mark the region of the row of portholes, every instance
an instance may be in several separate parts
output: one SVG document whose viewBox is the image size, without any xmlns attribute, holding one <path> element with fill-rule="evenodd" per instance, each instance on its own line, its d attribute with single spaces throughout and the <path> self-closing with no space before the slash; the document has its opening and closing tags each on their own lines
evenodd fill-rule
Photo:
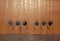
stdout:
<svg viewBox="0 0 60 41">
<path fill-rule="evenodd" d="M 47 22 L 49 23 L 43 22 L 41 23 L 43 27 L 44 26 L 47 24 L 50 26 L 52 26 L 53 22 L 51 21 Z M 26 21 L 25 20 L 22 24 L 23 26 L 27 26 L 28 22 Z M 13 26 L 14 22 L 13 24 L 13 21 L 9 21 L 9 25 L 12 26 Z M 21 24 L 18 20 L 15 24 L 18 26 Z M 33 24 L 37 26 L 39 25 L 39 22 L 37 21 Z"/>
</svg>

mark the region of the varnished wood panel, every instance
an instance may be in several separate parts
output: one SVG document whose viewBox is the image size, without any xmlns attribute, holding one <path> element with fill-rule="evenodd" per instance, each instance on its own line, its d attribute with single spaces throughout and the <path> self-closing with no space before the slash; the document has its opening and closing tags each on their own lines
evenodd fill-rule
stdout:
<svg viewBox="0 0 60 41">
<path fill-rule="evenodd" d="M 60 1 L 58 0 L 0 0 L 0 34 L 60 34 Z M 11 26 L 8 24 L 10 20 L 11 21 L 13 22 L 13 26 Z M 48 22 L 51 21 L 53 22 L 52 26 L 50 26 L 49 27 Z M 38 27 L 37 25 L 36 27 L 34 24 L 37 20 L 39 23 Z M 43 27 L 41 23 L 44 21 L 45 23 L 46 21 L 46 25 L 44 26 Z M 16 21 L 19 21 L 20 23 L 20 25 L 18 26 L 16 25 Z M 27 23 L 27 24 L 25 27 L 23 24 L 24 21 L 28 22 Z M 22 27 L 21 28 L 21 29 L 18 28 Z"/>
</svg>

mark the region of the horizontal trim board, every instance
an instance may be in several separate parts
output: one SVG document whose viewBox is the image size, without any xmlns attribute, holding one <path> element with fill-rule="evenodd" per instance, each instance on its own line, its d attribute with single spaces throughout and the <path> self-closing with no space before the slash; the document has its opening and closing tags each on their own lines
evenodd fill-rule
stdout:
<svg viewBox="0 0 60 41">
<path fill-rule="evenodd" d="M 33 35 L 21 34 L 23 35 L 0 35 L 0 41 L 60 41 L 60 35 L 45 35 L 41 34 L 43 35 L 39 34 Z"/>
</svg>

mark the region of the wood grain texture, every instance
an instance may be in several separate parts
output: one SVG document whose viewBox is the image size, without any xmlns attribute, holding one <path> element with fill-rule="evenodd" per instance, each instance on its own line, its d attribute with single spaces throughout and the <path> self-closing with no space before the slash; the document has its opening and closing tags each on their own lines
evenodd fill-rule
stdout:
<svg viewBox="0 0 60 41">
<path fill-rule="evenodd" d="M 0 35 L 0 41 L 60 41 L 60 35 L 46 35 L 48 34 L 44 35 L 46 34 L 42 35 L 37 34 L 35 35 L 31 34 L 33 35 L 23 34 L 21 35 Z"/>
<path fill-rule="evenodd" d="M 0 0 L 0 35 L 3 34 L 60 34 L 60 1 L 58 0 Z M 13 26 L 9 26 L 8 22 L 11 21 L 13 22 Z M 53 22 L 53 25 L 51 26 L 48 25 L 48 22 L 51 21 Z M 16 26 L 16 21 L 19 21 L 21 24 L 18 26 Z M 37 25 L 36 27 L 34 24 L 37 20 L 39 23 L 38 27 Z M 44 21 L 46 22 L 46 25 L 44 26 L 43 27 L 41 23 Z M 27 26 L 24 26 L 23 23 L 25 21 L 27 21 L 28 25 L 27 23 Z M 21 29 L 18 28 L 22 27 L 21 28 Z"/>
</svg>

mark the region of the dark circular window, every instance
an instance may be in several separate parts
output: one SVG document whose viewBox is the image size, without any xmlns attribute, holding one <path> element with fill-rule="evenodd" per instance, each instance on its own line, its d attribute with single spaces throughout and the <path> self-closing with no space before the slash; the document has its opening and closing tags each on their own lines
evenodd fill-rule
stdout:
<svg viewBox="0 0 60 41">
<path fill-rule="evenodd" d="M 42 22 L 42 26 L 45 26 L 46 24 L 46 22 Z"/>
<path fill-rule="evenodd" d="M 49 23 L 48 21 L 48 25 L 51 26 L 53 24 L 51 20 Z"/>
<path fill-rule="evenodd" d="M 20 24 L 20 22 L 17 21 L 16 24 L 18 27 Z"/>
<path fill-rule="evenodd" d="M 39 22 L 37 22 L 33 23 L 37 26 L 39 25 Z"/>
<path fill-rule="evenodd" d="M 12 26 L 13 26 L 13 22 L 11 21 L 9 21 L 9 25 Z"/>
<path fill-rule="evenodd" d="M 25 26 L 28 24 L 26 23 L 28 22 L 24 21 L 23 24 Z"/>
</svg>

